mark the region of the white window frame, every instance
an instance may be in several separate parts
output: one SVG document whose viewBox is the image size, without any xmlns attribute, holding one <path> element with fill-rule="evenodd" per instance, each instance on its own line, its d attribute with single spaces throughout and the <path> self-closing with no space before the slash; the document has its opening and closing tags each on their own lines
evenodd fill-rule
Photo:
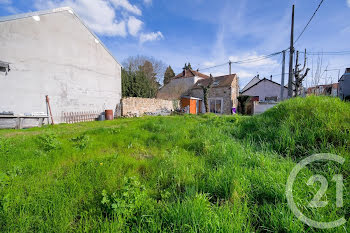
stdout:
<svg viewBox="0 0 350 233">
<path fill-rule="evenodd" d="M 208 103 L 209 111 L 210 113 L 211 105 L 210 107 L 211 101 L 211 100 L 215 100 L 215 108 L 214 106 L 215 111 L 217 111 L 216 106 L 216 101 L 221 101 L 221 106 L 220 113 L 215 113 L 218 114 L 223 114 L 223 102 L 224 104 L 223 98 L 208 98 Z"/>
</svg>

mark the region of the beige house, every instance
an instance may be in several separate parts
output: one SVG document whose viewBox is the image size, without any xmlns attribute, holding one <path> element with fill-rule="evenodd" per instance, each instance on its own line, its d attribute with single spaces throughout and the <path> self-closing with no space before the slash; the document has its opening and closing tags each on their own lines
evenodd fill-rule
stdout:
<svg viewBox="0 0 350 233">
<path fill-rule="evenodd" d="M 208 106 L 210 112 L 218 114 L 230 114 L 237 109 L 238 102 L 237 98 L 239 94 L 239 89 L 238 78 L 236 74 L 228 75 L 217 77 L 208 76 L 197 71 L 195 71 L 185 66 L 183 72 L 174 77 L 171 82 L 160 89 L 157 98 L 171 100 L 181 100 L 180 103 L 182 109 L 186 112 L 192 114 L 205 113 L 204 98 L 204 89 L 208 89 Z"/>
<path fill-rule="evenodd" d="M 238 77 L 235 73 L 231 75 L 228 75 L 216 77 L 212 77 L 198 81 L 188 92 L 184 94 L 182 98 L 196 98 L 197 100 L 196 113 L 205 113 L 204 98 L 204 92 L 203 87 L 208 87 L 208 108 L 211 113 L 222 114 L 231 114 L 236 111 L 238 103 L 237 98 L 239 94 L 239 90 Z M 181 101 L 182 103 L 185 101 Z"/>
<path fill-rule="evenodd" d="M 183 72 L 174 77 L 171 81 L 171 82 L 161 88 L 158 93 L 157 96 L 158 99 L 173 100 L 179 100 L 184 93 L 186 92 L 195 84 L 200 80 L 209 78 L 210 77 L 206 75 L 188 68 L 183 68 Z"/>
</svg>

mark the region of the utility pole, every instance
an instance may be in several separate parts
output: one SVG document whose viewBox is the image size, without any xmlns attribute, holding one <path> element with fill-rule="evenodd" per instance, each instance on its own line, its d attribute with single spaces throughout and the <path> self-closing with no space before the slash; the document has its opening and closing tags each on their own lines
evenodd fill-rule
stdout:
<svg viewBox="0 0 350 233">
<path fill-rule="evenodd" d="M 231 72 L 231 67 L 232 63 L 229 59 L 229 75 L 233 74 Z"/>
<path fill-rule="evenodd" d="M 294 11 L 295 5 L 293 5 L 292 14 L 291 32 L 290 49 L 289 67 L 289 71 L 288 88 L 288 98 L 292 98 L 293 96 L 293 63 L 294 45 Z"/>
<path fill-rule="evenodd" d="M 280 100 L 281 101 L 285 100 L 284 99 L 284 88 L 285 72 L 285 62 L 286 50 L 285 50 L 281 53 L 283 53 L 282 65 L 282 69 L 281 84 Z"/>
</svg>

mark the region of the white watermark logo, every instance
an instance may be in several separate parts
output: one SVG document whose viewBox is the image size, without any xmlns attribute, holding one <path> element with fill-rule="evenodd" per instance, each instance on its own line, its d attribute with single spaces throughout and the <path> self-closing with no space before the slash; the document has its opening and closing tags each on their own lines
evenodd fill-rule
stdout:
<svg viewBox="0 0 350 233">
<path fill-rule="evenodd" d="M 312 227 L 323 229 L 327 229 L 337 227 L 342 225 L 346 223 L 345 217 L 342 217 L 337 220 L 330 222 L 321 222 L 313 220 L 305 216 L 298 208 L 294 201 L 293 194 L 293 185 L 296 178 L 299 172 L 308 165 L 314 162 L 321 161 L 333 161 L 338 163 L 341 165 L 346 161 L 343 157 L 331 154 L 316 154 L 311 156 L 304 159 L 295 166 L 289 176 L 286 187 L 286 195 L 289 207 L 299 220 Z M 324 176 L 320 175 L 315 175 L 310 177 L 306 184 L 310 186 L 314 185 L 316 181 L 317 182 L 321 183 L 321 187 L 313 198 L 309 203 L 308 207 L 313 208 L 319 208 L 324 207 L 328 205 L 328 201 L 320 201 L 325 194 L 328 188 L 328 181 Z M 336 207 L 339 208 L 343 207 L 343 177 L 341 174 L 333 175 L 332 181 L 336 183 Z"/>
</svg>

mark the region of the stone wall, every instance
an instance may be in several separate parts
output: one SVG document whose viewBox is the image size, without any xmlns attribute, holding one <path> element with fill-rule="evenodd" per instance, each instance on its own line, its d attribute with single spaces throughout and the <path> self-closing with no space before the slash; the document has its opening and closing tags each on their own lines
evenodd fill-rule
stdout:
<svg viewBox="0 0 350 233">
<path fill-rule="evenodd" d="M 170 115 L 172 111 L 174 111 L 177 107 L 178 109 L 178 101 L 173 101 L 160 99 L 140 98 L 135 97 L 131 97 L 129 98 L 124 98 L 121 100 L 122 116 L 129 117 L 137 117 L 145 115 Z"/>
</svg>

